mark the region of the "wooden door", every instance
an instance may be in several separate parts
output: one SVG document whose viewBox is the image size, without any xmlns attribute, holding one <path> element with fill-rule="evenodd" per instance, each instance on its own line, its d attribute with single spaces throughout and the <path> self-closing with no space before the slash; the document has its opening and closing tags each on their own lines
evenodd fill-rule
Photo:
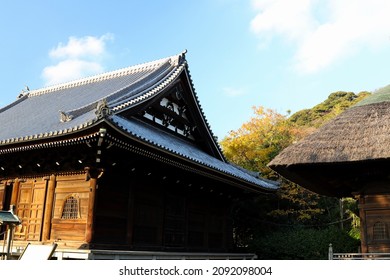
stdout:
<svg viewBox="0 0 390 280">
<path fill-rule="evenodd" d="M 17 202 L 16 213 L 22 222 L 22 224 L 18 226 L 15 230 L 14 237 L 14 239 L 19 240 L 26 240 L 26 236 L 29 214 L 30 204 L 31 202 L 32 184 L 31 182 L 27 183 L 20 183 L 18 198 Z"/>
<path fill-rule="evenodd" d="M 45 198 L 46 186 L 45 182 L 38 182 L 40 183 L 35 183 L 32 189 L 32 193 L 31 197 L 32 199 L 30 206 L 30 210 L 29 215 L 27 233 L 27 240 L 32 240 L 39 241 L 41 237 L 43 222 L 43 215 Z"/>
<path fill-rule="evenodd" d="M 46 181 L 38 182 L 31 181 L 29 182 L 21 183 L 19 191 L 18 201 L 17 206 L 17 214 L 22 221 L 22 225 L 18 227 L 15 231 L 15 239 L 21 240 L 36 241 L 40 241 L 42 232 L 45 199 L 46 189 Z"/>
</svg>

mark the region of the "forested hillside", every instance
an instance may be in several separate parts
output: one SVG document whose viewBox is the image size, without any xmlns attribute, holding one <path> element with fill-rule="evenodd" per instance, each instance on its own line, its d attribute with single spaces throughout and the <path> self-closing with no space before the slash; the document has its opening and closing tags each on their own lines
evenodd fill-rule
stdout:
<svg viewBox="0 0 390 280">
<path fill-rule="evenodd" d="M 359 243 L 359 220 L 357 216 L 357 209 L 355 201 L 350 198 L 340 200 L 335 198 L 320 196 L 284 179 L 266 166 L 280 151 L 313 131 L 348 108 L 371 94 L 367 92 L 356 93 L 339 91 L 330 94 L 326 100 L 310 109 L 302 110 L 290 116 L 278 113 L 273 110 L 260 107 L 254 107 L 254 116 L 236 131 L 232 131 L 221 141 L 221 145 L 228 160 L 253 171 L 260 172 L 264 177 L 281 182 L 281 186 L 276 195 L 250 197 L 245 201 L 237 202 L 234 213 L 234 222 L 245 230 L 236 233 L 236 243 L 244 247 L 248 247 L 256 252 L 260 258 L 269 259 L 318 259 L 325 258 L 328 244 L 333 243 L 337 251 L 356 251 Z"/>
<path fill-rule="evenodd" d="M 317 128 L 323 124 L 336 116 L 346 109 L 352 106 L 367 97 L 371 92 L 364 91 L 357 94 L 350 92 L 339 91 L 331 94 L 329 96 L 326 100 L 310 109 L 301 110 L 289 117 L 289 121 L 299 126 L 308 126 Z"/>
</svg>

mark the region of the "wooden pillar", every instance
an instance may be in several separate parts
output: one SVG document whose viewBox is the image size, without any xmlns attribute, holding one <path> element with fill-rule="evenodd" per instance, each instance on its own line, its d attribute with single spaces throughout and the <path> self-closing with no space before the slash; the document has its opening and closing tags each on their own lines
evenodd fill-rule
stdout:
<svg viewBox="0 0 390 280">
<path fill-rule="evenodd" d="M 2 185 L 1 187 L 0 185 L 0 210 L 7 210 L 9 209 L 5 209 L 6 192 L 8 184 L 6 180 Z"/>
<path fill-rule="evenodd" d="M 135 210 L 134 203 L 134 188 L 132 184 L 131 184 L 129 188 L 128 196 L 129 194 L 128 200 L 128 204 L 127 223 L 126 244 L 133 246 L 133 240 L 134 220 L 134 208 Z"/>
<path fill-rule="evenodd" d="M 47 185 L 46 196 L 44 215 L 43 219 L 44 219 L 42 239 L 43 241 L 47 241 L 50 240 L 51 227 L 52 215 L 54 203 L 54 198 L 56 182 L 56 177 L 53 173 L 50 177 Z"/>
<path fill-rule="evenodd" d="M 20 183 L 21 181 L 19 179 L 15 179 L 12 190 L 11 201 L 10 200 L 10 205 L 15 205 L 13 206 L 17 207 L 19 191 Z"/>
<path fill-rule="evenodd" d="M 89 243 L 92 242 L 93 238 L 93 234 L 94 228 L 93 229 L 94 218 L 95 198 L 96 198 L 97 182 L 99 176 L 100 178 L 100 175 L 93 174 L 89 168 L 86 168 L 87 173 L 87 178 L 89 178 L 90 184 L 90 189 L 89 198 L 87 220 L 85 236 L 85 242 Z"/>
<path fill-rule="evenodd" d="M 360 222 L 360 231 L 361 249 L 361 253 L 366 253 L 368 252 L 367 239 L 367 230 L 366 225 L 367 227 L 366 219 L 365 203 L 365 199 L 363 195 L 359 195 L 361 196 L 358 196 L 358 203 Z"/>
</svg>

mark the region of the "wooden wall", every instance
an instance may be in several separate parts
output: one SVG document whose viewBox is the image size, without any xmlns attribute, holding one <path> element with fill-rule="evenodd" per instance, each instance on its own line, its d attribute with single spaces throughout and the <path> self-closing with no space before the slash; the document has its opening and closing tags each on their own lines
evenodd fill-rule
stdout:
<svg viewBox="0 0 390 280">
<path fill-rule="evenodd" d="M 191 251 L 214 252 L 225 252 L 233 249 L 232 236 L 232 227 L 230 219 L 230 199 L 219 190 L 226 190 L 226 186 L 200 176 L 193 176 L 188 180 L 183 180 L 188 174 L 176 176 L 177 170 L 169 170 L 170 178 L 143 172 L 128 172 L 109 170 L 96 182 L 96 201 L 93 194 L 92 179 L 87 181 L 85 172 L 62 175 L 13 180 L 11 185 L 0 184 L 0 201 L 4 206 L 6 186 L 10 195 L 8 201 L 16 206 L 16 213 L 23 223 L 16 228 L 14 238 L 15 242 L 58 242 L 60 247 L 140 250 Z"/>
<path fill-rule="evenodd" d="M 371 195 L 365 195 L 360 197 L 359 202 L 359 206 L 361 222 L 361 236 L 362 252 L 390 252 L 390 232 L 389 234 L 390 226 L 390 194 L 373 194 Z"/>
<path fill-rule="evenodd" d="M 15 228 L 14 239 L 16 241 L 50 242 L 69 243 L 68 245 L 77 247 L 84 243 L 86 238 L 86 227 L 88 212 L 89 201 L 91 195 L 90 182 L 86 180 L 86 176 L 85 172 L 80 172 L 76 174 L 63 175 L 11 180 L 8 193 L 13 194 L 8 196 L 8 204 L 15 205 L 15 212 L 21 220 L 22 224 Z M 0 190 L 0 198 L 5 204 L 4 186 L 7 184 L 3 184 Z M 72 205 L 65 206 L 67 199 L 72 200 Z M 69 213 L 64 216 L 64 212 Z M 75 241 L 76 243 L 70 244 Z"/>
</svg>

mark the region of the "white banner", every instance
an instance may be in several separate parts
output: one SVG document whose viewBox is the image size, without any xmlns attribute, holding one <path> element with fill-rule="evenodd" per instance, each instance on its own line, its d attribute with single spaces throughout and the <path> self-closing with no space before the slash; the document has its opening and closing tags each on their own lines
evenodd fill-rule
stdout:
<svg viewBox="0 0 390 280">
<path fill-rule="evenodd" d="M 9 277 L 13 279 L 90 279 L 95 278 L 101 280 L 149 279 L 196 279 L 200 280 L 221 279 L 276 279 L 280 280 L 291 279 L 307 280 L 320 279 L 341 279 L 341 277 L 348 277 L 348 279 L 370 279 L 387 275 L 390 271 L 389 262 L 385 261 L 286 261 L 252 260 L 241 261 L 231 260 L 150 260 L 142 261 L 134 260 L 104 261 L 100 260 L 82 261 L 0 261 L 0 269 L 2 278 Z"/>
</svg>

